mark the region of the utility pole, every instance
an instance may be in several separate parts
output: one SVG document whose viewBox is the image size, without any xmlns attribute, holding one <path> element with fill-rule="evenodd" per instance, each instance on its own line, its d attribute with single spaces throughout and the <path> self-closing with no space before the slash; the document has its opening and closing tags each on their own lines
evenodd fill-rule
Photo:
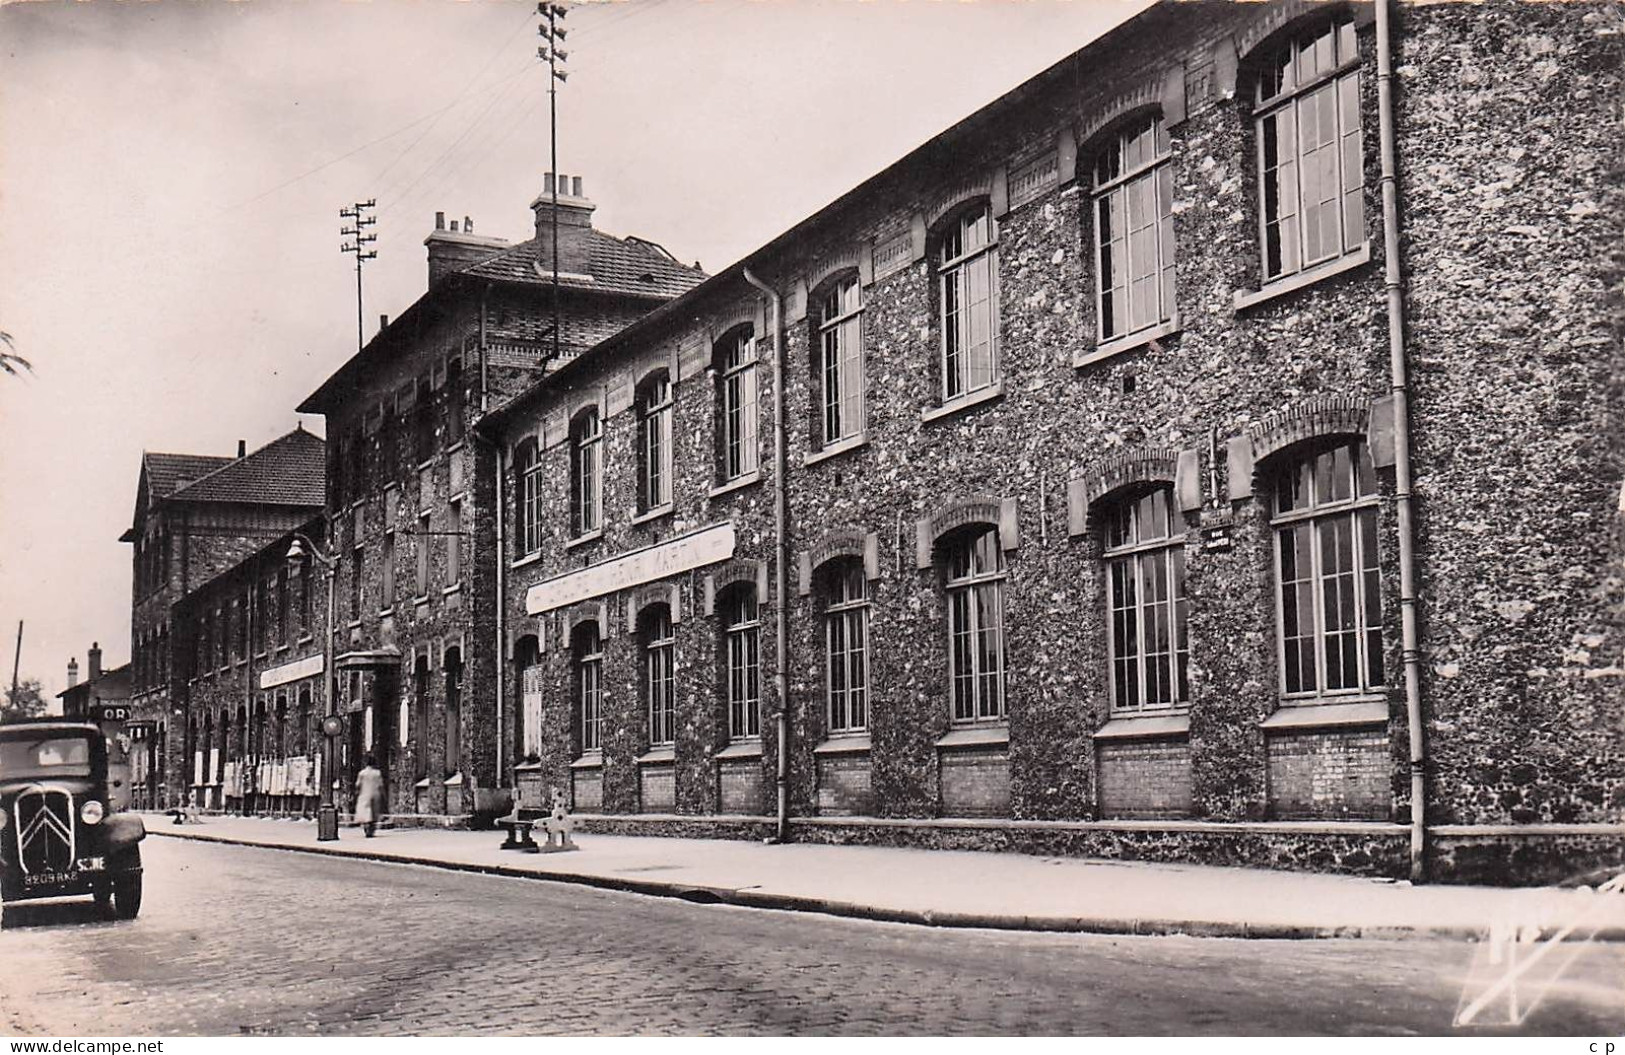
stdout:
<svg viewBox="0 0 1625 1055">
<path fill-rule="evenodd" d="M 14 667 L 11 691 L 10 705 L 15 707 L 18 696 L 19 688 L 20 653 L 24 622 L 19 620 L 14 660 Z"/>
<path fill-rule="evenodd" d="M 358 352 L 364 345 L 363 301 L 362 288 L 362 266 L 364 261 L 377 258 L 376 250 L 369 250 L 367 246 L 376 242 L 378 236 L 365 230 L 377 224 L 376 216 L 367 215 L 376 205 L 375 198 L 338 210 L 341 220 L 353 221 L 353 226 L 341 227 L 341 235 L 355 239 L 341 245 L 341 252 L 355 253 L 356 257 Z"/>
<path fill-rule="evenodd" d="M 563 3 L 542 0 L 537 6 L 537 13 L 542 20 L 538 27 L 539 35 L 547 42 L 537 50 L 538 58 L 548 63 L 550 70 L 549 88 L 550 104 L 550 168 L 548 178 L 552 196 L 552 347 L 549 359 L 556 363 L 560 353 L 558 214 L 558 186 L 560 181 L 557 157 L 557 92 L 559 85 L 567 80 L 567 71 L 561 67 L 569 55 L 557 46 L 566 38 L 568 32 L 557 24 L 569 13 Z"/>
</svg>

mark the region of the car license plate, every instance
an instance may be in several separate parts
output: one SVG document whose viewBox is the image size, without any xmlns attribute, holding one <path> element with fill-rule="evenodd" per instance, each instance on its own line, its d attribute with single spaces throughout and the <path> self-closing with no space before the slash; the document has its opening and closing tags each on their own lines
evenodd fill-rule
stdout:
<svg viewBox="0 0 1625 1055">
<path fill-rule="evenodd" d="M 73 881 L 74 877 L 71 873 L 63 872 L 44 872 L 24 875 L 24 889 L 67 884 Z"/>
</svg>

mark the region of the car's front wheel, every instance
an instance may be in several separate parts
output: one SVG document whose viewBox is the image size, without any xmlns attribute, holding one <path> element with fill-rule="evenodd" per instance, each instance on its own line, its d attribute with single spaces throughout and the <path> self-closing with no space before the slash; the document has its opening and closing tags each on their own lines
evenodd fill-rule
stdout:
<svg viewBox="0 0 1625 1055">
<path fill-rule="evenodd" d="M 112 881 L 110 894 L 114 918 L 124 920 L 134 919 L 139 913 L 142 900 L 142 872 L 133 872 L 118 876 Z"/>
</svg>

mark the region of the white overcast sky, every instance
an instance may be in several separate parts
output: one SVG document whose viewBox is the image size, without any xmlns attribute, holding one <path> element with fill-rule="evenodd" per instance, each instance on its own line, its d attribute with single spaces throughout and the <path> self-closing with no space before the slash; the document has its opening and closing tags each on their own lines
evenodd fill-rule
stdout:
<svg viewBox="0 0 1625 1055">
<path fill-rule="evenodd" d="M 130 550 L 116 538 L 130 522 L 142 450 L 232 455 L 239 437 L 252 449 L 294 427 L 294 406 L 355 351 L 353 261 L 339 252 L 339 206 L 376 197 L 380 254 L 366 272 L 367 333 L 422 294 L 426 273 L 422 242 L 437 211 L 475 218 L 477 232 L 524 239 L 547 162 L 546 77 L 536 59 L 535 3 L 516 0 L 25 0 L 0 6 L 0 326 L 35 365 L 36 377 L 0 380 L 0 649 L 9 662 L 19 619 L 26 620 L 21 672 L 60 692 L 67 662 L 99 639 L 109 668 L 129 659 Z M 560 96 L 560 169 L 583 176 L 599 229 L 650 238 L 715 273 L 951 124 L 1148 5 L 1146 0 L 626 0 L 576 4 L 566 20 L 569 79 Z"/>
</svg>

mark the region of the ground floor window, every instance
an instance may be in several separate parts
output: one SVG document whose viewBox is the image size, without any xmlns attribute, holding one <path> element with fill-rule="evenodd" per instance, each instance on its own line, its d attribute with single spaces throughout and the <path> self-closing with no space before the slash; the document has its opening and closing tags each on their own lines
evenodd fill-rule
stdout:
<svg viewBox="0 0 1625 1055">
<path fill-rule="evenodd" d="M 950 692 L 955 722 L 999 720 L 1005 716 L 1004 558 L 996 527 L 985 526 L 965 531 L 948 543 L 944 552 L 948 614 Z"/>
<path fill-rule="evenodd" d="M 601 750 L 602 663 L 603 656 L 601 635 L 597 621 L 585 622 L 575 630 L 573 643 L 574 699 L 580 750 L 584 753 Z"/>
<path fill-rule="evenodd" d="M 869 606 L 863 565 L 857 561 L 843 561 L 829 572 L 826 579 L 825 637 L 828 728 L 831 733 L 861 731 L 867 727 L 868 697 L 868 628 Z"/>
<path fill-rule="evenodd" d="M 722 616 L 724 677 L 729 739 L 753 738 L 760 736 L 760 673 L 759 669 L 760 623 L 756 592 L 753 585 L 741 585 L 726 593 L 719 607 Z"/>
</svg>

